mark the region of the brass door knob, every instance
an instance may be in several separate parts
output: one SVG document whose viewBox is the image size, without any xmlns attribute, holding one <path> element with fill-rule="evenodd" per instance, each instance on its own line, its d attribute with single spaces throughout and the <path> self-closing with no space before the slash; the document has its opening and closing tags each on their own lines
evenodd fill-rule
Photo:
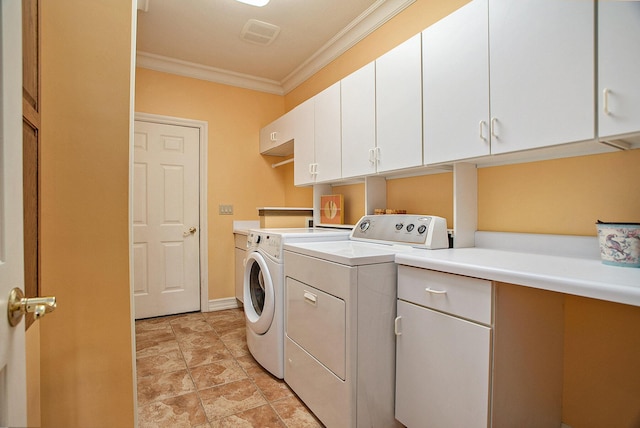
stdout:
<svg viewBox="0 0 640 428">
<path fill-rule="evenodd" d="M 11 326 L 16 326 L 21 320 L 24 314 L 29 313 L 33 313 L 35 319 L 38 319 L 46 314 L 55 310 L 57 305 L 55 297 L 47 297 L 25 298 L 21 289 L 16 287 L 11 290 L 8 301 L 8 319 Z"/>
</svg>

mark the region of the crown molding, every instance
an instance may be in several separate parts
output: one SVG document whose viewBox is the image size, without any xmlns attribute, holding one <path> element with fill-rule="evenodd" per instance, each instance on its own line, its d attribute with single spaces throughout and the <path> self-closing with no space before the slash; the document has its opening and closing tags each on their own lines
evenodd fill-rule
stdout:
<svg viewBox="0 0 640 428">
<path fill-rule="evenodd" d="M 276 81 L 221 69 L 149 53 L 138 51 L 136 57 L 136 66 L 162 72 L 219 83 L 232 86 L 280 95 L 285 95 L 281 83 Z"/>
<path fill-rule="evenodd" d="M 285 94 L 294 89 L 367 36 L 372 33 L 399 13 L 417 0 L 378 0 L 357 18 L 335 36 L 290 74 L 283 79 L 281 83 Z"/>
<path fill-rule="evenodd" d="M 280 82 L 272 80 L 226 70 L 140 51 L 136 54 L 136 66 L 162 72 L 248 89 L 279 95 L 285 95 L 309 78 L 410 5 L 417 0 L 377 0 L 377 1 Z"/>
</svg>

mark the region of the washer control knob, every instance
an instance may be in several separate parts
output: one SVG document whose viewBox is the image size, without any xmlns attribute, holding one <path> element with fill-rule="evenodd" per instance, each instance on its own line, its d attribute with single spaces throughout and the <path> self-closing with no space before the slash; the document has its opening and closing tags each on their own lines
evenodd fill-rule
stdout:
<svg viewBox="0 0 640 428">
<path fill-rule="evenodd" d="M 371 221 L 367 220 L 363 222 L 359 225 L 361 231 L 364 232 L 368 230 L 370 226 L 370 222 Z"/>
<path fill-rule="evenodd" d="M 422 225 L 418 227 L 418 232 L 419 234 L 423 234 L 426 230 L 428 228 L 424 225 Z"/>
<path fill-rule="evenodd" d="M 404 225 L 402 224 L 404 223 L 398 223 L 395 225 L 395 229 L 399 231 L 400 230 L 402 229 Z"/>
<path fill-rule="evenodd" d="M 256 238 L 255 242 L 257 243 L 255 244 L 259 244 L 261 241 L 262 236 L 261 235 L 257 235 Z"/>
<path fill-rule="evenodd" d="M 407 225 L 406 229 L 409 233 L 410 232 L 414 229 L 415 226 L 413 224 L 408 224 L 410 225 Z"/>
</svg>

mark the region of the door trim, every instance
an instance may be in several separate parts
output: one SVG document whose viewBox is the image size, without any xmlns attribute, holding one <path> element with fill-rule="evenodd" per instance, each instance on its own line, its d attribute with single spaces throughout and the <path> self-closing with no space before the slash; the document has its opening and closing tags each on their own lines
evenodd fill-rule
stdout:
<svg viewBox="0 0 640 428">
<path fill-rule="evenodd" d="M 200 191 L 199 193 L 200 241 L 200 312 L 207 312 L 209 308 L 208 293 L 208 237 L 207 194 L 207 167 L 208 126 L 208 122 L 153 114 L 136 112 L 133 120 L 159 124 L 181 126 L 199 129 L 199 135 L 200 139 L 199 144 L 200 148 L 199 159 L 199 183 Z M 131 194 L 133 194 L 133 180 L 130 180 L 129 186 Z M 133 251 L 130 251 L 130 265 L 133 266 Z M 130 168 L 133 168 L 134 159 L 130 156 Z"/>
</svg>

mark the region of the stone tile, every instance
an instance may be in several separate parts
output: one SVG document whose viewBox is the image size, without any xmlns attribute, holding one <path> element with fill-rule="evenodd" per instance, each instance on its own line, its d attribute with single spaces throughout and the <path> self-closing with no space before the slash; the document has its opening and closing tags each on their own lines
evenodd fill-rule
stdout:
<svg viewBox="0 0 640 428">
<path fill-rule="evenodd" d="M 248 379 L 238 381 L 229 383 L 200 391 L 199 394 L 206 414 L 210 422 L 211 422 L 266 404 L 265 399 L 252 382 Z"/>
<path fill-rule="evenodd" d="M 135 330 L 136 334 L 147 331 L 159 329 L 164 329 L 170 327 L 169 320 L 163 317 L 159 318 L 155 318 L 140 320 L 135 321 Z"/>
<path fill-rule="evenodd" d="M 243 317 L 239 319 L 221 320 L 214 323 L 210 323 L 218 334 L 222 335 L 229 332 L 240 328 L 244 329 L 246 326 L 246 321 Z"/>
<path fill-rule="evenodd" d="M 205 428 L 209 426 L 207 422 L 206 416 L 196 393 L 191 393 L 170 398 L 142 406 L 138 411 L 138 428 L 152 428 L 173 427 L 178 428 L 182 427 L 189 428 L 196 426 Z"/>
<path fill-rule="evenodd" d="M 251 354 L 249 352 L 249 354 L 238 357 L 236 359 L 240 366 L 247 371 L 253 368 L 262 369 L 262 368 L 259 363 L 255 360 Z"/>
<path fill-rule="evenodd" d="M 139 378 L 137 382 L 138 386 L 138 404 L 142 405 L 189 393 L 195 391 L 195 386 L 187 370 L 186 369 L 164 374 L 150 376 Z"/>
<path fill-rule="evenodd" d="M 227 339 L 223 341 L 225 345 L 234 357 L 238 358 L 250 355 L 250 352 L 247 346 L 245 339 Z"/>
<path fill-rule="evenodd" d="M 247 373 L 268 401 L 271 402 L 292 396 L 293 394 L 291 390 L 285 382 L 272 375 L 261 367 L 252 367 L 247 369 Z"/>
<path fill-rule="evenodd" d="M 246 341 L 246 326 L 243 324 L 242 326 L 230 329 L 219 335 L 223 342 L 232 341 L 242 339 L 240 340 Z"/>
<path fill-rule="evenodd" d="M 193 313 L 188 313 L 171 316 L 169 320 L 172 326 L 190 322 L 195 321 L 200 321 L 204 319 L 202 312 L 191 312 Z"/>
<path fill-rule="evenodd" d="M 294 395 L 294 396 L 270 403 L 287 427 L 306 428 L 322 428 L 323 425 L 304 404 Z"/>
<path fill-rule="evenodd" d="M 220 360 L 233 358 L 231 353 L 220 339 L 218 339 L 213 346 L 201 348 L 187 348 L 182 351 L 185 360 L 188 367 L 192 368 L 198 366 L 212 363 Z"/>
<path fill-rule="evenodd" d="M 191 376 L 198 390 L 209 388 L 214 386 L 248 378 L 245 372 L 234 359 L 228 359 L 226 360 L 221 360 L 214 363 L 200 366 L 191 369 Z"/>
<path fill-rule="evenodd" d="M 180 347 L 183 351 L 192 350 L 210 347 L 214 347 L 219 346 L 221 340 L 216 333 L 212 330 L 213 331 L 197 332 L 177 337 Z"/>
<path fill-rule="evenodd" d="M 182 353 L 178 350 L 166 353 L 137 358 L 136 362 L 137 374 L 138 377 L 144 377 L 152 375 L 157 375 L 171 372 L 183 369 L 186 369 L 186 364 Z"/>
<path fill-rule="evenodd" d="M 208 323 L 203 319 L 198 320 L 193 320 L 187 321 L 177 324 L 172 324 L 173 332 L 179 340 L 181 337 L 196 333 L 205 332 L 213 332 L 214 330 L 209 323 Z"/>
<path fill-rule="evenodd" d="M 162 327 L 158 328 L 143 330 L 137 333 L 136 334 L 136 341 L 144 342 L 145 341 L 160 341 L 175 340 L 175 335 L 169 323 L 165 323 Z"/>
<path fill-rule="evenodd" d="M 165 340 L 161 341 L 153 340 L 136 340 L 136 357 L 139 358 L 172 352 L 173 351 L 179 351 L 178 341 L 174 339 L 169 340 Z"/>
<path fill-rule="evenodd" d="M 214 324 L 219 321 L 223 322 L 227 321 L 243 319 L 244 321 L 244 313 L 242 309 L 228 309 L 230 310 L 216 311 L 203 313 L 204 318 L 210 323 Z"/>
<path fill-rule="evenodd" d="M 217 421 L 212 424 L 212 428 L 287 428 L 285 426 L 274 411 L 269 405 L 264 405 L 259 407 L 244 411 Z"/>
</svg>

